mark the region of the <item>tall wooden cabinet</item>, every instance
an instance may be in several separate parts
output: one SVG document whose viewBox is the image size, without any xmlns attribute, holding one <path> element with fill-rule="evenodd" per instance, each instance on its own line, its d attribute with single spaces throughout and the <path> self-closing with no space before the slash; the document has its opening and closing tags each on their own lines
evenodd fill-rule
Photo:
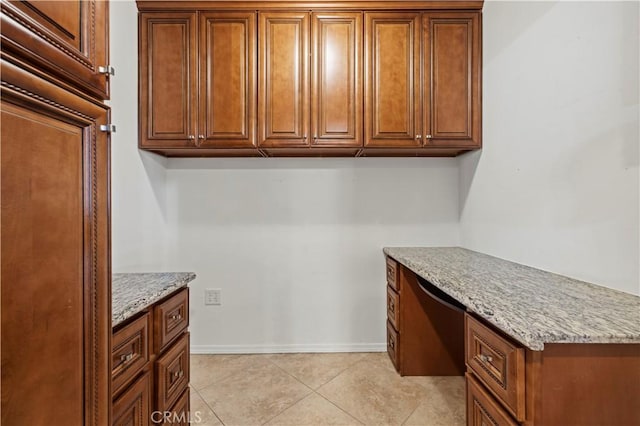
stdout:
<svg viewBox="0 0 640 426">
<path fill-rule="evenodd" d="M 109 19 L 109 2 L 103 0 L 27 1 L 11 1 L 3 0 L 1 4 L 2 50 L 16 54 L 50 74 L 79 88 L 84 92 L 98 99 L 109 99 L 109 79 L 114 71 L 109 65 Z"/>
<path fill-rule="evenodd" d="M 167 1 L 137 0 L 140 13 L 140 147 L 168 156 L 329 156 L 452 156 L 481 147 L 481 1 L 324 2 L 279 2 Z"/>
<path fill-rule="evenodd" d="M 1 335 L 1 423 L 8 425 L 68 424 L 105 425 L 110 423 L 110 347 L 111 312 L 109 144 L 109 108 L 102 102 L 108 95 L 108 77 L 96 69 L 108 63 L 108 3 L 99 1 L 37 2 L 2 2 L 1 55 L 0 65 L 1 157 Z"/>
</svg>

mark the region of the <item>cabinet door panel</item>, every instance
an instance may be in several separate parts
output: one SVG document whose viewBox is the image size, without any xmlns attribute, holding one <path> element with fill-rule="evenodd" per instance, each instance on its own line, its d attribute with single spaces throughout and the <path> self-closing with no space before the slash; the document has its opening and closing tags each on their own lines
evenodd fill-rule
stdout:
<svg viewBox="0 0 640 426">
<path fill-rule="evenodd" d="M 3 60 L 2 64 L 1 141 L 1 256 L 2 398 L 2 424 L 49 424 L 53 415 L 69 424 L 103 425 L 108 423 L 110 394 L 109 341 L 111 330 L 110 298 L 109 193 L 109 140 L 107 134 L 100 132 L 97 127 L 108 122 L 108 109 L 78 97 Z"/>
<path fill-rule="evenodd" d="M 140 125 L 140 145 L 145 148 L 162 147 L 184 147 L 195 146 L 197 85 L 196 76 L 196 13 L 154 13 L 141 15 L 140 22 L 140 115 L 142 119 Z"/>
<path fill-rule="evenodd" d="M 433 13 L 425 16 L 425 56 L 425 76 L 424 80 L 425 94 L 425 112 L 424 116 L 426 132 L 432 136 L 426 140 L 426 145 L 441 146 L 480 146 L 480 53 L 479 14 L 441 14 Z"/>
<path fill-rule="evenodd" d="M 358 146 L 362 144 L 362 13 L 324 13 L 312 15 L 312 55 L 313 59 L 311 80 L 312 85 L 311 122 L 314 145 L 332 146 Z"/>
<path fill-rule="evenodd" d="M 421 15 L 417 13 L 386 13 L 365 13 L 365 109 L 365 146 L 378 147 L 413 147 L 421 145 L 420 135 L 421 123 L 420 48 Z"/>
<path fill-rule="evenodd" d="M 209 148 L 222 147 L 251 147 L 255 146 L 256 94 L 256 36 L 255 31 L 257 15 L 253 12 L 208 12 L 202 14 L 200 20 L 200 83 L 199 134 L 205 137 L 198 142 L 200 146 Z"/>
<path fill-rule="evenodd" d="M 309 14 L 302 12 L 267 12 L 259 14 L 259 38 L 260 42 L 259 55 L 260 82 L 259 107 L 259 130 L 260 146 L 271 147 L 304 146 L 308 145 L 309 115 Z"/>
<path fill-rule="evenodd" d="M 101 99 L 109 99 L 108 75 L 99 72 L 98 67 L 108 65 L 109 57 L 108 46 L 109 1 L 91 0 L 66 0 L 62 1 L 2 1 L 2 50 L 7 49 L 53 74 Z"/>
</svg>

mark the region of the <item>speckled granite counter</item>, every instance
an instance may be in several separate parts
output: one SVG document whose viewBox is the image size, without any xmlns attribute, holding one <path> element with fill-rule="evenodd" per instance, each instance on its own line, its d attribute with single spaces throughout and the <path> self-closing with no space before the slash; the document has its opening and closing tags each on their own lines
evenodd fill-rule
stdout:
<svg viewBox="0 0 640 426">
<path fill-rule="evenodd" d="M 536 269 L 465 249 L 454 248 L 384 248 L 384 253 L 391 257 L 463 304 L 472 311 L 532 350 L 542 350 L 545 343 L 640 343 L 640 297 Z"/>
<path fill-rule="evenodd" d="M 190 282 L 195 279 L 196 275 L 190 272 L 182 272 L 178 273 L 123 273 L 113 274 L 112 279 L 112 328 L 139 312 L 180 288 L 185 286 Z"/>
</svg>

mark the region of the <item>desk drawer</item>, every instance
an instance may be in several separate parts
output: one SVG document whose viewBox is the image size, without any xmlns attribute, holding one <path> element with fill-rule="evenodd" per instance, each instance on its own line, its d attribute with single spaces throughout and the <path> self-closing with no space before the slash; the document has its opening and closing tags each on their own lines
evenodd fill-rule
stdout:
<svg viewBox="0 0 640 426">
<path fill-rule="evenodd" d="M 386 273 L 388 285 L 396 291 L 400 291 L 397 284 L 397 279 L 398 271 L 397 262 L 387 256 L 386 261 Z"/>
<path fill-rule="evenodd" d="M 155 353 L 160 353 L 165 349 L 180 335 L 188 328 L 188 289 L 186 288 L 154 308 L 154 345 Z"/>
<path fill-rule="evenodd" d="M 149 333 L 150 323 L 150 315 L 146 312 L 145 314 L 116 332 L 112 338 L 112 389 L 114 393 L 127 383 L 145 367 L 150 357 Z"/>
<path fill-rule="evenodd" d="M 177 400 L 187 387 L 189 382 L 189 333 L 184 333 L 170 349 L 156 361 L 156 394 L 157 402 L 156 409 L 159 411 L 167 411 Z"/>
<path fill-rule="evenodd" d="M 509 412 L 519 421 L 523 421 L 525 416 L 525 364 L 524 349 L 513 344 L 468 314 L 465 314 L 465 356 L 466 364 L 487 388 L 492 393 L 504 404 Z"/>
<path fill-rule="evenodd" d="M 389 285 L 387 288 L 387 313 L 388 319 L 392 324 L 396 330 L 399 330 L 400 316 L 399 296 Z"/>
<path fill-rule="evenodd" d="M 467 404 L 467 426 L 485 425 L 502 426 L 516 426 L 517 424 L 501 406 L 484 390 L 482 385 L 475 380 L 472 374 L 466 373 Z"/>
<path fill-rule="evenodd" d="M 398 338 L 399 336 L 397 332 L 393 327 L 390 322 L 387 322 L 387 350 L 390 357 L 396 369 L 399 369 L 399 357 L 398 359 L 399 351 Z"/>
</svg>

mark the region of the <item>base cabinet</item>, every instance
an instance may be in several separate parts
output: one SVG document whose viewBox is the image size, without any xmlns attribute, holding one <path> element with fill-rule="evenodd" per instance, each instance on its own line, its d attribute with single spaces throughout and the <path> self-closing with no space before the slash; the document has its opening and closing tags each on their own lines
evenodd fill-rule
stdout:
<svg viewBox="0 0 640 426">
<path fill-rule="evenodd" d="M 457 301 L 431 285 L 406 267 L 387 256 L 386 263 L 387 296 L 387 351 L 399 374 L 427 376 L 456 375 L 466 377 L 467 425 L 472 426 L 555 425 L 640 425 L 640 359 L 640 344 L 595 343 L 545 343 L 544 350 L 536 351 L 529 349 L 476 314 L 454 306 Z"/>
<path fill-rule="evenodd" d="M 112 352 L 113 426 L 117 425 L 188 424 L 189 417 L 189 370 L 188 289 L 184 288 L 177 291 L 145 309 L 140 313 L 121 324 L 114 330 Z"/>
<path fill-rule="evenodd" d="M 113 403 L 113 426 L 139 426 L 148 425 L 151 414 L 149 400 L 151 386 L 149 373 L 145 373 L 125 390 Z"/>
</svg>

